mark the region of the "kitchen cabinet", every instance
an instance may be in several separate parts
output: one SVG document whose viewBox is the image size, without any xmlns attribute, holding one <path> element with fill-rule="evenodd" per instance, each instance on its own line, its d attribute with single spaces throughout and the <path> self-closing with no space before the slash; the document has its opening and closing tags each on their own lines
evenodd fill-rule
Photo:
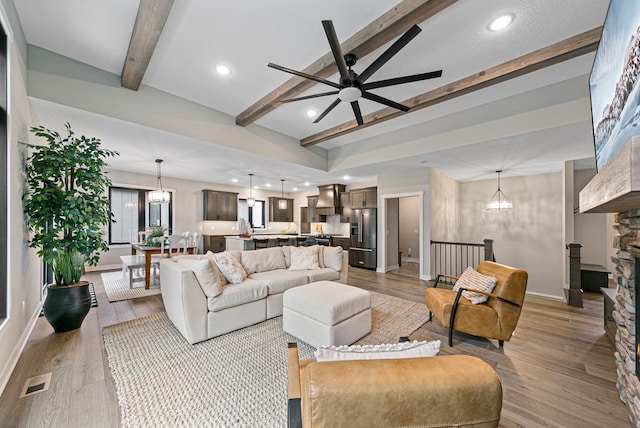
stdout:
<svg viewBox="0 0 640 428">
<path fill-rule="evenodd" d="M 346 192 L 340 194 L 340 202 L 342 209 L 342 213 L 340 216 L 340 223 L 350 223 L 351 211 L 350 193 Z"/>
<path fill-rule="evenodd" d="M 377 208 L 377 187 L 369 187 L 371 188 L 355 189 L 349 191 L 350 199 L 350 206 L 352 209 L 359 208 Z"/>
<path fill-rule="evenodd" d="M 308 217 L 308 208 L 306 207 L 300 207 L 300 233 L 310 233 L 310 223 Z"/>
<path fill-rule="evenodd" d="M 276 197 L 269 197 L 269 221 L 274 222 L 293 222 L 293 209 L 294 201 L 293 199 Z M 279 209 L 279 202 L 282 198 L 287 201 L 287 209 Z"/>
<path fill-rule="evenodd" d="M 238 217 L 238 193 L 209 190 L 205 189 L 203 192 L 203 202 L 204 212 L 203 219 L 206 221 L 237 221 Z"/>
<path fill-rule="evenodd" d="M 208 235 L 204 235 L 203 239 L 203 243 L 204 247 L 203 248 L 205 254 L 208 250 L 214 253 L 222 252 L 225 251 L 225 237 L 223 236 Z"/>
<path fill-rule="evenodd" d="M 307 218 L 309 223 L 316 222 L 322 222 L 326 220 L 326 216 L 320 215 L 316 212 L 316 206 L 318 202 L 318 195 L 314 196 L 307 196 Z"/>
<path fill-rule="evenodd" d="M 348 251 L 350 247 L 350 238 L 348 237 L 335 237 L 335 235 L 332 239 L 332 245 L 335 246 L 341 246 L 343 249 Z"/>
</svg>

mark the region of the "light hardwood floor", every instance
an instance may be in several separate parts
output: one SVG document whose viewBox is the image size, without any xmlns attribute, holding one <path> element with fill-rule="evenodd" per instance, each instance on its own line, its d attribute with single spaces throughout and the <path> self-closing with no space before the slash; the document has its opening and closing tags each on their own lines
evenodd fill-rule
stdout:
<svg viewBox="0 0 640 428">
<path fill-rule="evenodd" d="M 585 308 L 570 308 L 565 303 L 527 296 L 515 337 L 500 350 L 496 342 L 455 333 L 453 349 L 447 346 L 447 331 L 436 321 L 426 324 L 412 335 L 413 340 L 442 340 L 441 354 L 466 354 L 478 356 L 493 366 L 502 380 L 504 399 L 500 427 L 629 427 L 630 423 L 615 386 L 616 372 L 612 347 L 605 336 L 602 324 L 603 299 L 601 295 L 585 293 Z M 86 278 L 94 282 L 99 305 L 91 310 L 81 329 L 63 334 L 54 334 L 44 319 L 40 318 L 0 400 L 0 427 L 118 427 L 120 418 L 115 386 L 110 375 L 101 334 L 104 326 L 137 318 L 163 310 L 162 298 L 158 296 L 113 303 L 108 303 L 99 274 L 93 273 Z M 422 303 L 427 282 L 405 276 L 378 273 L 350 267 L 348 284 Z M 25 398 L 17 398 L 26 378 L 53 371 L 51 389 Z"/>
</svg>

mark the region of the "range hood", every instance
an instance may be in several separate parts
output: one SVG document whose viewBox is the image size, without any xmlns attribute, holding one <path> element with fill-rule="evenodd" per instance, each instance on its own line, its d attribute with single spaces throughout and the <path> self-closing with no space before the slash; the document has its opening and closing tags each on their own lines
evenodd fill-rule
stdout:
<svg viewBox="0 0 640 428">
<path fill-rule="evenodd" d="M 342 207 L 340 201 L 340 193 L 345 192 L 345 185 L 339 184 L 322 185 L 318 187 L 319 193 L 318 201 L 315 210 L 316 213 L 322 215 L 342 215 Z"/>
</svg>

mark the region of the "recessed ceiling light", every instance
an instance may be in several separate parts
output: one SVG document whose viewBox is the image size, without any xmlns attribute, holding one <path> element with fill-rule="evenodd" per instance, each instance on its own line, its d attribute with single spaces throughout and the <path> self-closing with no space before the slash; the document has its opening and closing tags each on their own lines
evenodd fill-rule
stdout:
<svg viewBox="0 0 640 428">
<path fill-rule="evenodd" d="M 491 31 L 499 31 L 504 29 L 511 24 L 514 18 L 514 14 L 508 13 L 510 14 L 505 14 L 500 16 L 493 20 L 491 22 L 487 28 Z"/>
<path fill-rule="evenodd" d="M 232 181 L 232 182 L 237 183 L 238 181 L 238 179 L 237 178 L 233 178 Z"/>
<path fill-rule="evenodd" d="M 304 183 L 305 186 L 309 186 L 310 185 L 310 181 L 309 183 L 308 181 Z"/>
<path fill-rule="evenodd" d="M 306 111 L 306 115 L 311 118 L 315 117 L 317 115 L 317 111 L 313 109 L 310 109 Z"/>
<path fill-rule="evenodd" d="M 293 191 L 297 191 L 298 189 L 299 188 L 295 187 L 294 186 Z"/>
<path fill-rule="evenodd" d="M 343 178 L 345 180 L 349 180 L 350 178 L 350 176 L 348 175 L 344 175 Z"/>
<path fill-rule="evenodd" d="M 220 64 L 216 66 L 216 71 L 221 75 L 226 75 L 230 74 L 231 71 L 229 67 L 221 64 Z"/>
<path fill-rule="evenodd" d="M 271 187 L 271 184 L 267 183 L 265 186 L 268 188 Z"/>
</svg>

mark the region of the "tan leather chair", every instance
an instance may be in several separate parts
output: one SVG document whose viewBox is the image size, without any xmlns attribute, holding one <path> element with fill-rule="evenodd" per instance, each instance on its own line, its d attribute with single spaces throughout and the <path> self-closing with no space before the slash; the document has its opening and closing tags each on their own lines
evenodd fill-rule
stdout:
<svg viewBox="0 0 640 428">
<path fill-rule="evenodd" d="M 418 358 L 348 361 L 317 362 L 313 359 L 299 361 L 297 345 L 290 342 L 288 358 L 288 427 L 384 427 L 419 426 L 442 427 L 498 427 L 502 403 L 502 389 L 500 379 L 490 365 L 476 357 L 464 355 L 454 355 Z"/>
<path fill-rule="evenodd" d="M 489 296 L 488 302 L 479 304 L 473 304 L 461 294 L 464 289 L 455 292 L 449 289 L 437 288 L 438 282 L 443 278 L 457 279 L 446 275 L 438 275 L 435 288 L 428 288 L 425 292 L 425 301 L 430 313 L 430 321 L 432 314 L 444 327 L 449 328 L 449 346 L 452 346 L 453 330 L 477 336 L 498 340 L 500 348 L 511 338 L 518 322 L 526 290 L 528 275 L 526 271 L 489 261 L 482 261 L 476 269 L 481 274 L 491 276 L 497 279 L 496 285 L 492 293 L 479 292 Z"/>
</svg>

